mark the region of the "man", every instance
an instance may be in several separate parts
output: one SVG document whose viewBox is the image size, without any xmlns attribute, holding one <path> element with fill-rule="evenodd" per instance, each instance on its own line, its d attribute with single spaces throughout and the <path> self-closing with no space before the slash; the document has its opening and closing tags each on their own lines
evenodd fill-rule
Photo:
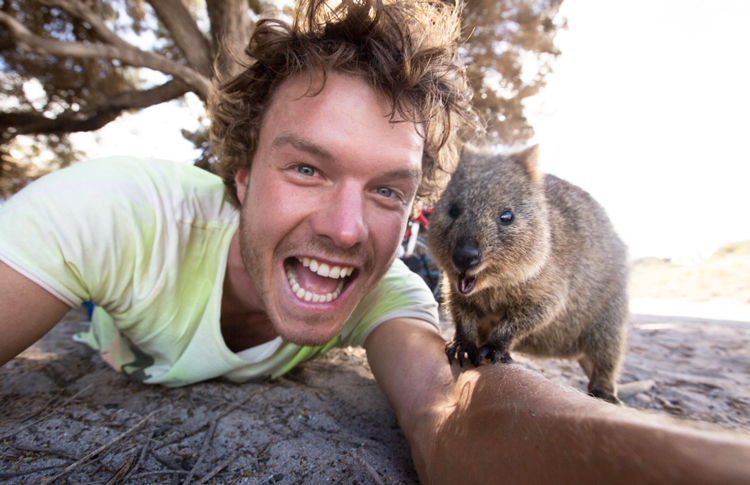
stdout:
<svg viewBox="0 0 750 485">
<path fill-rule="evenodd" d="M 49 330 L 73 305 L 89 299 L 97 306 L 91 332 L 84 337 L 111 365 L 144 382 L 180 385 L 220 376 L 238 381 L 274 377 L 334 345 L 363 344 L 375 377 L 392 404 L 412 450 L 418 473 L 425 483 L 714 480 L 724 483 L 749 477 L 750 447 L 737 438 L 702 435 L 652 422 L 558 386 L 513 365 L 462 369 L 447 363 L 429 290 L 394 257 L 415 197 L 427 197 L 454 160 L 460 125 L 473 123 L 469 90 L 455 52 L 459 26 L 458 11 L 443 4 L 352 1 L 333 8 L 317 1 L 300 8 L 293 27 L 270 21 L 259 23 L 247 52 L 254 61 L 242 72 L 218 86 L 209 106 L 218 169 L 236 209 L 213 175 L 163 162 L 111 161 L 87 162 L 44 178 L 9 201 L 0 212 L 0 334 L 0 362 L 6 362 Z"/>
</svg>

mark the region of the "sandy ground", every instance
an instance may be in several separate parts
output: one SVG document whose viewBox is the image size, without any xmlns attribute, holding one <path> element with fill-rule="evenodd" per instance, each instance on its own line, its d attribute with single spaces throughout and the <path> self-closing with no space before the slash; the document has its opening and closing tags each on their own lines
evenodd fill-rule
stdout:
<svg viewBox="0 0 750 485">
<path fill-rule="evenodd" d="M 418 483 L 407 445 L 388 403 L 375 384 L 361 349 L 336 350 L 273 383 L 235 385 L 217 380 L 174 390 L 139 384 L 109 369 L 96 354 L 69 337 L 80 330 L 84 312 L 75 309 L 51 333 L 0 370 L 0 483 L 18 484 L 35 483 L 147 483 L 331 484 Z M 633 299 L 629 347 L 620 383 L 640 382 L 642 391 L 624 399 L 628 406 L 750 434 L 750 304 L 739 299 L 695 298 L 671 295 Z M 560 382 L 585 390 L 586 380 L 577 363 L 555 360 L 530 360 L 516 354 L 516 361 Z"/>
</svg>

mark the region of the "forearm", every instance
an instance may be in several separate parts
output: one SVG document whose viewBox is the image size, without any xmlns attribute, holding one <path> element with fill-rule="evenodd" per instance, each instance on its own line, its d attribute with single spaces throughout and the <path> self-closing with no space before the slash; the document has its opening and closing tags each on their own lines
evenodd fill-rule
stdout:
<svg viewBox="0 0 750 485">
<path fill-rule="evenodd" d="M 410 444 L 414 462 L 423 484 L 538 483 L 750 483 L 750 440 L 733 435 L 693 431 L 624 407 L 611 405 L 555 383 L 517 365 L 448 366 L 443 339 L 423 322 L 405 320 L 385 323 L 373 331 L 366 344 L 371 367 L 381 387 L 392 403 L 402 429 Z"/>
<path fill-rule="evenodd" d="M 449 367 L 444 350 L 445 342 L 432 325 L 416 320 L 384 322 L 369 335 L 366 346 L 370 366 L 381 388 L 388 398 L 398 419 L 401 428 L 411 445 L 414 461 L 418 470 L 423 468 L 420 463 L 425 452 L 425 447 L 434 442 L 428 435 L 436 429 L 432 422 L 435 417 L 436 403 L 446 403 L 451 399 L 455 381 L 460 371 L 457 366 Z M 412 326 L 410 331 L 403 330 L 407 325 Z"/>
<path fill-rule="evenodd" d="M 617 483 L 621 482 L 650 483 L 747 483 L 750 478 L 750 441 L 726 434 L 712 434 L 675 426 L 640 413 L 604 403 L 558 385 L 515 365 L 485 366 L 459 374 L 451 397 L 420 416 L 420 423 L 409 428 L 407 436 L 411 443 L 420 476 L 424 483 L 494 483 L 498 480 L 509 483 Z"/>
<path fill-rule="evenodd" d="M 431 410 L 436 400 L 449 399 L 458 371 L 451 370 L 444 353 L 445 341 L 430 324 L 417 320 L 407 320 L 418 329 L 412 332 L 400 332 L 403 320 L 384 323 L 374 330 L 367 342 L 368 360 L 381 388 L 389 399 L 399 419 L 402 429 L 416 424 L 416 416 Z M 386 354 L 387 358 L 372 358 L 379 354 Z M 433 353 L 432 359 L 427 353 Z"/>
</svg>

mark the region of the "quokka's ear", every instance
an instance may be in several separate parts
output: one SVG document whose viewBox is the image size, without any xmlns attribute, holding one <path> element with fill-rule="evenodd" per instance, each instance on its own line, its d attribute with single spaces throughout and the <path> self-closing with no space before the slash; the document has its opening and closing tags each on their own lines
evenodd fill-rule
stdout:
<svg viewBox="0 0 750 485">
<path fill-rule="evenodd" d="M 536 183 L 540 183 L 543 178 L 543 173 L 538 169 L 539 146 L 538 144 L 512 155 L 513 158 L 525 166 L 532 179 Z"/>
</svg>

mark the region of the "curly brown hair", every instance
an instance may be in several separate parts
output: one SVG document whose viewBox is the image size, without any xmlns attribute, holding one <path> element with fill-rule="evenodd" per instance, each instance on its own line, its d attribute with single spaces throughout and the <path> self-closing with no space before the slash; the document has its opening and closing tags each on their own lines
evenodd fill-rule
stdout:
<svg viewBox="0 0 750 485">
<path fill-rule="evenodd" d="M 481 126 L 471 104 L 472 92 L 457 52 L 460 36 L 460 6 L 429 0 L 344 0 L 332 7 L 326 0 L 300 0 L 291 26 L 277 19 L 264 19 L 259 22 L 245 51 L 250 60 L 239 73 L 228 79 L 215 82 L 209 101 L 208 111 L 211 119 L 210 137 L 215 157 L 214 170 L 224 179 L 231 201 L 239 206 L 234 177 L 238 169 L 251 166 L 258 142 L 263 117 L 281 83 L 294 75 L 320 73 L 338 72 L 360 77 L 391 102 L 391 121 L 397 117 L 420 124 L 425 143 L 422 166 L 423 176 L 417 198 L 428 203 L 437 196 L 458 158 L 458 144 L 467 136 L 479 131 Z"/>
</svg>

